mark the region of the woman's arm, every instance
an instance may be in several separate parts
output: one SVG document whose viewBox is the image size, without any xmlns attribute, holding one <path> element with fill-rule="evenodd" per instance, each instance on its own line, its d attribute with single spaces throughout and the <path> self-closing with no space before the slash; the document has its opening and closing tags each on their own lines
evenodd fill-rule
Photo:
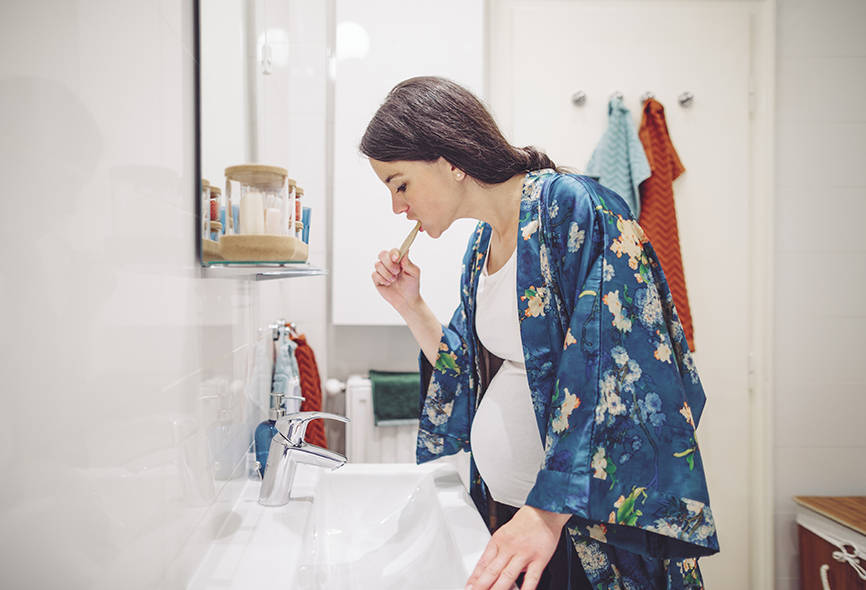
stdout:
<svg viewBox="0 0 866 590">
<path fill-rule="evenodd" d="M 418 301 L 401 314 L 428 361 L 435 367 L 438 356 L 439 344 L 443 335 L 442 326 L 425 301 L 419 296 Z"/>
<path fill-rule="evenodd" d="M 402 316 L 427 359 L 434 367 L 437 361 L 439 344 L 443 335 L 442 326 L 420 295 L 420 268 L 411 261 L 407 253 L 398 263 L 399 252 L 397 249 L 380 252 L 372 278 L 379 293 Z"/>
<path fill-rule="evenodd" d="M 421 378 L 419 429 L 416 459 L 419 463 L 468 449 L 471 412 L 473 362 L 465 337 L 467 330 L 464 307 L 462 301 L 447 325 L 441 324 L 419 294 L 420 270 L 406 257 L 399 261 L 392 259 L 397 250 L 381 252 L 372 277 L 378 291 L 404 319 L 422 350 L 419 359 Z M 464 261 L 473 256 L 474 235 L 464 257 Z"/>
</svg>

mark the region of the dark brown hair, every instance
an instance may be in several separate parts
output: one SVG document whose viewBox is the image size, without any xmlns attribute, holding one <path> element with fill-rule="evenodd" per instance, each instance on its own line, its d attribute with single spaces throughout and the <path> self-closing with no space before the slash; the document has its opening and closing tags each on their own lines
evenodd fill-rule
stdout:
<svg viewBox="0 0 866 590">
<path fill-rule="evenodd" d="M 556 168 L 554 162 L 543 152 L 531 146 L 520 148 L 510 145 L 505 139 L 489 112 L 471 92 L 450 80 L 438 77 L 414 77 L 399 83 L 390 92 L 368 125 L 360 144 L 360 152 L 373 159 L 383 161 L 436 161 L 440 156 L 470 176 L 485 184 L 494 184 L 504 182 L 516 174 L 544 168 Z"/>
</svg>

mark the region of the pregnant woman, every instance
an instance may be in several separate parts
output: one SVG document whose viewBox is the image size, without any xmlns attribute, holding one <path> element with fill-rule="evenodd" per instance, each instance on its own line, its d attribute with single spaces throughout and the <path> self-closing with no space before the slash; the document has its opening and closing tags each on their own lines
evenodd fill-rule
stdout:
<svg viewBox="0 0 866 590">
<path fill-rule="evenodd" d="M 424 77 L 405 80 L 392 90 L 369 124 L 360 146 L 391 195 L 393 213 L 418 221 L 431 238 L 438 238 L 457 218 L 479 219 L 463 259 L 460 304 L 448 325 L 440 324 L 420 295 L 420 268 L 396 250 L 382 251 L 371 276 L 377 290 L 404 319 L 421 348 L 422 400 L 416 458 L 422 462 L 465 450 L 471 453 L 470 494 L 493 534 L 466 586 L 475 590 L 508 590 L 516 582 L 524 589 L 701 588 L 697 558 L 719 550 L 695 431 L 706 399 L 656 254 L 622 198 L 587 177 L 563 173 L 539 150 L 510 146 L 481 102 L 465 88 L 442 78 Z"/>
</svg>

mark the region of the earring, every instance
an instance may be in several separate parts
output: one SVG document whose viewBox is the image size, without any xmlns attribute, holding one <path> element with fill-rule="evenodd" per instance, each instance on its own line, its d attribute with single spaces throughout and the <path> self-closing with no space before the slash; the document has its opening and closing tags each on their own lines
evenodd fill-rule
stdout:
<svg viewBox="0 0 866 590">
<path fill-rule="evenodd" d="M 464 176 L 464 174 L 462 171 L 458 171 L 456 174 L 457 181 L 458 180 L 462 180 Z"/>
</svg>

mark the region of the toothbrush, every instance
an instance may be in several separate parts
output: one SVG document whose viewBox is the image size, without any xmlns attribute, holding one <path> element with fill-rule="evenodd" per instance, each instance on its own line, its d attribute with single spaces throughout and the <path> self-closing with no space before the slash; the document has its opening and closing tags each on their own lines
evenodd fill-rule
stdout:
<svg viewBox="0 0 866 590">
<path fill-rule="evenodd" d="M 415 226 L 407 236 L 404 240 L 399 250 L 399 256 L 396 262 L 400 262 L 407 253 L 415 239 L 421 226 L 421 222 L 417 221 Z"/>
</svg>

